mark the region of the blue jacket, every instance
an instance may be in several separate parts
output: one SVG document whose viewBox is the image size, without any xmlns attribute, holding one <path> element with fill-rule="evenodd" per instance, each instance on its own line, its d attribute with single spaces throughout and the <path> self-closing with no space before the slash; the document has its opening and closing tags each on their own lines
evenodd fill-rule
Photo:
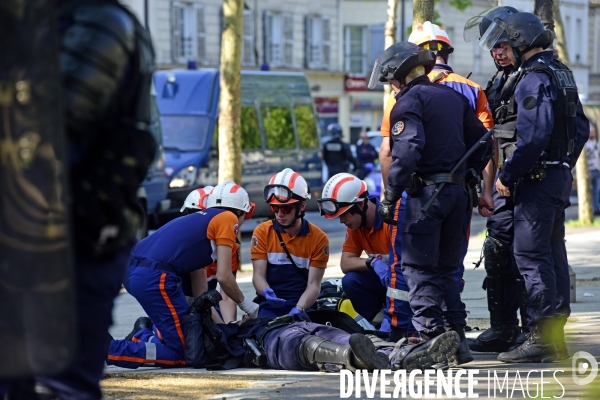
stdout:
<svg viewBox="0 0 600 400">
<path fill-rule="evenodd" d="M 426 174 L 449 172 L 466 152 L 471 147 L 488 131 L 476 116 L 466 97 L 449 87 L 431 83 L 426 75 L 413 80 L 396 96 L 397 100 L 390 117 L 390 133 L 392 149 L 392 162 L 389 175 L 389 187 L 398 197 L 411 183 L 411 173 Z M 484 168 L 491 155 L 492 140 L 488 139 L 487 143 L 471 158 L 473 166 L 480 171 Z M 467 168 L 464 164 L 455 173 L 464 176 Z"/>
</svg>

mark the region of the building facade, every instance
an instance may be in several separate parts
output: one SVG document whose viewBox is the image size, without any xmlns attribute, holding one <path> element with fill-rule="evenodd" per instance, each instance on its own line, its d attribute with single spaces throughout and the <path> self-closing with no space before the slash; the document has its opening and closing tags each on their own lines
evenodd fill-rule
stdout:
<svg viewBox="0 0 600 400">
<path fill-rule="evenodd" d="M 307 74 L 320 119 L 322 132 L 329 123 L 338 122 L 344 129 L 346 141 L 355 142 L 361 130 L 377 130 L 381 123 L 383 104 L 383 89 L 368 90 L 367 83 L 375 58 L 384 51 L 384 26 L 387 16 L 388 0 L 323 0 L 315 1 L 293 0 L 247 0 L 245 4 L 242 53 L 242 69 L 301 70 Z M 121 0 L 128 6 L 148 25 L 155 45 L 158 67 L 162 69 L 183 68 L 191 61 L 199 68 L 219 68 L 222 21 L 222 0 Z M 599 0 L 569 0 L 561 2 L 561 10 L 565 28 L 571 64 L 583 99 L 600 99 L 600 19 Z M 456 72 L 484 86 L 496 70 L 489 54 L 478 46 L 476 42 L 466 43 L 463 39 L 463 26 L 468 19 L 494 5 L 487 0 L 472 0 L 473 4 L 462 12 L 450 5 L 450 0 L 440 0 L 435 6 L 441 24 L 447 32 L 455 49 L 448 62 Z M 412 1 L 402 0 L 398 4 L 397 39 L 407 38 L 412 24 Z M 502 4 L 513 6 L 523 11 L 533 11 L 533 0 L 507 0 Z M 588 93 L 590 82 L 594 93 Z"/>
</svg>

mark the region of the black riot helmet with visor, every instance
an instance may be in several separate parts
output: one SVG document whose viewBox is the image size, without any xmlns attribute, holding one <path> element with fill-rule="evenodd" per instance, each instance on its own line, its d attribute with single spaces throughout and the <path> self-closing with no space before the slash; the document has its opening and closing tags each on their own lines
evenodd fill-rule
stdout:
<svg viewBox="0 0 600 400">
<path fill-rule="evenodd" d="M 368 86 L 370 89 L 374 88 L 379 84 L 386 83 L 391 80 L 398 80 L 401 84 L 405 84 L 405 79 L 412 69 L 418 66 L 423 66 L 425 69 L 425 74 L 430 73 L 435 64 L 435 54 L 430 50 L 422 50 L 416 44 L 404 41 L 396 43 L 386 49 L 380 57 L 375 61 Z"/>
<path fill-rule="evenodd" d="M 551 44 L 554 39 L 554 32 L 548 30 L 537 16 L 531 13 L 520 12 L 515 14 L 510 15 L 503 19 L 495 18 L 481 37 L 479 43 L 480 47 L 489 50 L 501 43 L 506 43 L 512 48 L 516 61 L 514 67 L 519 68 L 523 60 L 523 55 L 535 48 L 541 48 L 545 49 Z M 525 46 L 524 50 L 519 48 Z"/>
<path fill-rule="evenodd" d="M 500 20 L 506 19 L 508 16 L 519 12 L 516 8 L 508 6 L 495 6 L 468 20 L 465 25 L 463 33 L 464 41 L 469 42 L 476 40 L 480 40 L 483 35 L 497 17 Z"/>
<path fill-rule="evenodd" d="M 502 19 L 519 12 L 516 8 L 508 6 L 497 6 L 489 9 L 476 16 L 469 19 L 465 25 L 463 33 L 464 41 L 469 42 L 476 40 L 480 40 L 482 36 L 490 26 L 495 18 Z M 493 56 L 491 49 L 490 51 L 495 65 L 498 71 L 505 70 L 512 70 L 513 68 L 512 64 L 505 67 L 502 67 Z M 494 47 L 501 47 L 497 43 Z"/>
</svg>

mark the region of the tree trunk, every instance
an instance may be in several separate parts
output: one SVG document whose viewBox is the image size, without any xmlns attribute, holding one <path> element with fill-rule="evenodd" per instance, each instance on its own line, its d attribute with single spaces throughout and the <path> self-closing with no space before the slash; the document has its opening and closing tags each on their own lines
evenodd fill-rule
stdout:
<svg viewBox="0 0 600 400">
<path fill-rule="evenodd" d="M 397 27 L 396 23 L 397 17 L 397 11 L 399 0 L 388 0 L 387 19 L 384 33 L 385 37 L 384 42 L 384 49 L 386 49 L 395 43 L 396 43 L 396 35 Z M 383 99 L 384 111 L 388 100 L 390 99 L 391 90 L 391 85 L 384 85 L 384 92 Z M 384 116 L 384 118 L 388 116 Z"/>
<path fill-rule="evenodd" d="M 218 142 L 219 152 L 219 158 L 218 181 L 232 180 L 241 184 L 242 174 L 241 147 L 241 92 L 240 88 L 241 80 L 241 44 L 242 36 L 244 0 L 223 0 L 223 28 L 221 44 L 220 71 L 220 91 L 218 128 L 219 138 Z"/>
<path fill-rule="evenodd" d="M 552 0 L 534 0 L 534 12 L 542 21 L 547 29 L 554 31 L 555 21 L 553 8 L 555 3 L 559 3 Z"/>
<path fill-rule="evenodd" d="M 578 202 L 578 216 L 580 224 L 584 226 L 593 225 L 593 212 L 590 175 L 587 160 L 586 148 L 584 148 L 577 162 L 576 167 L 577 190 Z"/>
<path fill-rule="evenodd" d="M 582 225 L 591 225 L 593 221 L 593 209 L 590 182 L 590 176 L 585 149 L 583 150 L 577 162 L 576 167 L 577 192 L 578 200 L 578 214 L 579 220 Z M 554 29 L 556 36 L 556 47 L 555 52 L 558 56 L 559 60 L 570 67 L 568 50 L 566 44 L 566 40 L 562 18 L 558 2 L 554 2 L 553 8 L 554 20 Z"/>
<path fill-rule="evenodd" d="M 413 19 L 412 28 L 414 29 L 420 24 L 426 21 L 434 21 L 434 0 L 413 0 Z"/>
<path fill-rule="evenodd" d="M 570 63 L 567 46 L 566 45 L 566 38 L 559 4 L 556 1 L 553 5 L 554 13 L 553 11 L 555 21 L 554 26 L 554 30 L 556 38 L 556 46 L 555 53 L 560 61 L 566 65 L 570 67 Z"/>
</svg>

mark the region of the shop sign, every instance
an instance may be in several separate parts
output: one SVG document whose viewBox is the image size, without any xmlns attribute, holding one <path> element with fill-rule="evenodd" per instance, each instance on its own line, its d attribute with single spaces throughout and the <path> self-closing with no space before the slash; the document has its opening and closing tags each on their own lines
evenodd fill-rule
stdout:
<svg viewBox="0 0 600 400">
<path fill-rule="evenodd" d="M 364 76 L 356 76 L 346 75 L 344 83 L 346 91 L 367 91 L 367 78 Z"/>
</svg>

